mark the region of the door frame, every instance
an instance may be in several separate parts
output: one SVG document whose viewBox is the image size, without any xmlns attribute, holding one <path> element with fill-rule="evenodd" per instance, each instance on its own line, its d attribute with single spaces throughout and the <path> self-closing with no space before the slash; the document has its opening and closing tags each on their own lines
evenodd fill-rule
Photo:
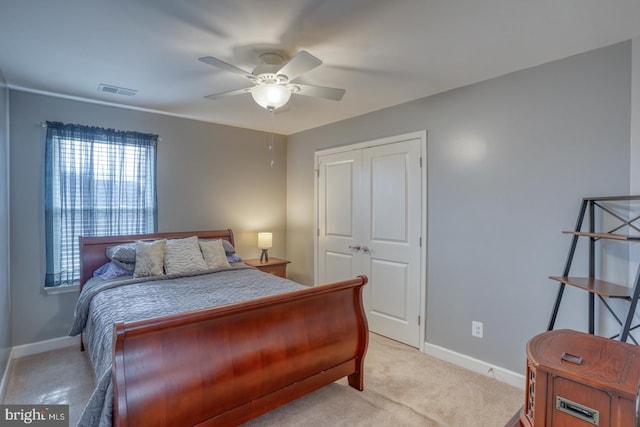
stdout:
<svg viewBox="0 0 640 427">
<path fill-rule="evenodd" d="M 319 270 L 318 265 L 319 252 L 318 247 L 319 220 L 318 216 L 319 200 L 319 158 L 326 155 L 396 143 L 408 140 L 419 139 L 421 148 L 421 168 L 420 172 L 421 204 L 420 239 L 421 243 L 420 252 L 420 303 L 419 312 L 420 318 L 419 331 L 420 335 L 419 342 L 419 348 L 420 352 L 425 352 L 426 332 L 426 281 L 428 264 L 427 260 L 428 250 L 428 238 L 427 219 L 428 215 L 427 204 L 428 199 L 427 174 L 428 163 L 427 148 L 427 130 L 419 131 L 350 144 L 333 148 L 316 150 L 314 154 L 314 277 L 314 285 L 318 285 Z"/>
</svg>

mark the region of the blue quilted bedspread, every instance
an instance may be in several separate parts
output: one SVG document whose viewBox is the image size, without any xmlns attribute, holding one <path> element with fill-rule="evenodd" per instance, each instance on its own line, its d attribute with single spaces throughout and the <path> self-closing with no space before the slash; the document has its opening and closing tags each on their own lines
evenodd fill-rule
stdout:
<svg viewBox="0 0 640 427">
<path fill-rule="evenodd" d="M 85 330 L 85 341 L 98 383 L 80 418 L 79 426 L 112 426 L 113 392 L 111 380 L 112 348 L 113 325 L 117 322 L 128 322 L 153 318 L 237 302 L 299 289 L 305 287 L 300 284 L 265 273 L 241 263 L 233 263 L 231 269 L 203 272 L 187 276 L 160 276 L 148 278 L 134 278 L 126 276 L 110 280 L 92 279 L 84 286 L 77 303 L 70 335 L 76 335 Z"/>
</svg>

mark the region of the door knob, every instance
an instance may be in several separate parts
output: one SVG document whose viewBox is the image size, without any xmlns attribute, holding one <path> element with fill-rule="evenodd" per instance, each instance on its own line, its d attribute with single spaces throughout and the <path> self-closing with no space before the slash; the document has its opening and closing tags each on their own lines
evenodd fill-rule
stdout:
<svg viewBox="0 0 640 427">
<path fill-rule="evenodd" d="M 349 249 L 351 249 L 355 251 L 359 251 L 361 250 L 361 246 L 359 245 L 351 246 L 350 244 Z"/>
<path fill-rule="evenodd" d="M 368 247 L 367 246 L 363 246 L 362 249 L 363 252 L 366 253 L 370 253 L 370 251 Z"/>
</svg>

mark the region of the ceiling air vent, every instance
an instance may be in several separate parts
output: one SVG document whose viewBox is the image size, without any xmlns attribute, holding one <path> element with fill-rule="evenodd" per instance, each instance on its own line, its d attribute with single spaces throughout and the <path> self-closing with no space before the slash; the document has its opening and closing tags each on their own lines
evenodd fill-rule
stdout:
<svg viewBox="0 0 640 427">
<path fill-rule="evenodd" d="M 111 86 L 113 85 L 100 84 L 98 87 L 98 91 L 101 92 L 113 93 L 114 94 L 128 96 L 132 96 L 136 94 L 137 90 L 123 88 L 121 87 Z"/>
</svg>

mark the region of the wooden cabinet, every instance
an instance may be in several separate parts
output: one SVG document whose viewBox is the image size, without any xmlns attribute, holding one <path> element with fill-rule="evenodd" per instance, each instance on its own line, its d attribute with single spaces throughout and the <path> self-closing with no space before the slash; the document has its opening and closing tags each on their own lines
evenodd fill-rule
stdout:
<svg viewBox="0 0 640 427">
<path fill-rule="evenodd" d="M 520 414 L 520 425 L 527 427 L 585 427 L 589 426 L 612 427 L 633 427 L 638 425 L 637 401 L 640 382 L 640 348 L 637 346 L 581 332 L 566 330 L 554 330 L 538 335 L 530 340 L 527 346 L 527 368 L 524 406 Z"/>
<path fill-rule="evenodd" d="M 248 265 L 253 266 L 264 272 L 276 275 L 280 277 L 286 278 L 286 271 L 287 265 L 290 261 L 278 258 L 271 257 L 267 262 L 261 262 L 260 259 L 252 259 L 244 260 L 244 263 Z"/>
</svg>

